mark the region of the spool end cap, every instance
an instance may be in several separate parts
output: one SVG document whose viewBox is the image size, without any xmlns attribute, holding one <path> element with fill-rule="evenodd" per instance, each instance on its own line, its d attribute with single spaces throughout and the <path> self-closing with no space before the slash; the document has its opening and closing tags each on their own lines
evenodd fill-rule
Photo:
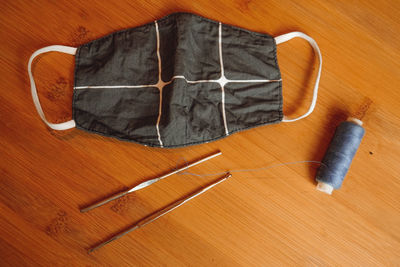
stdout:
<svg viewBox="0 0 400 267">
<path fill-rule="evenodd" d="M 334 188 L 330 185 L 323 182 L 318 182 L 316 189 L 327 194 L 331 195 Z"/>
<path fill-rule="evenodd" d="M 346 120 L 348 121 L 356 124 L 360 126 L 364 125 L 363 124 L 363 122 L 359 119 L 354 117 L 350 117 Z"/>
</svg>

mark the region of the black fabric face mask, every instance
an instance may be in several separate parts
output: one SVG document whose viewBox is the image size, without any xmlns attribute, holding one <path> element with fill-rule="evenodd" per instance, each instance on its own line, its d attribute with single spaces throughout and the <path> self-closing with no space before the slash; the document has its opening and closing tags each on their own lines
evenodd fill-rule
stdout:
<svg viewBox="0 0 400 267">
<path fill-rule="evenodd" d="M 322 61 L 318 46 L 312 38 L 300 32 L 293 32 L 274 38 L 266 34 L 258 33 L 227 25 L 189 13 L 175 13 L 154 22 L 135 28 L 119 31 L 76 48 L 63 46 L 51 46 L 40 49 L 31 56 L 28 66 L 33 99 L 39 114 L 45 123 L 52 129 L 63 130 L 74 127 L 91 132 L 155 147 L 178 147 L 209 142 L 252 127 L 274 123 L 296 121 L 309 115 L 315 107 Z M 284 118 L 282 110 L 282 82 L 277 60 L 276 45 L 295 37 L 301 37 L 311 44 L 319 58 L 319 68 L 311 105 L 306 114 L 294 119 Z M 50 123 L 46 120 L 40 104 L 31 70 L 31 63 L 36 56 L 51 51 L 56 51 L 75 55 L 75 70 L 73 98 L 73 120 L 58 124 Z"/>
</svg>

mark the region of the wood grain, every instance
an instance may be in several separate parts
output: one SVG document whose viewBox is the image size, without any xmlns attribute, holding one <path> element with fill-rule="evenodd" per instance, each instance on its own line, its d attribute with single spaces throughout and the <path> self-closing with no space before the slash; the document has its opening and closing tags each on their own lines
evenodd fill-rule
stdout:
<svg viewBox="0 0 400 267">
<path fill-rule="evenodd" d="M 2 266 L 45 265 L 109 265 L 120 266 L 143 265 L 221 265 L 225 266 L 250 265 L 383 265 L 392 266 L 400 264 L 400 59 L 400 4 L 396 1 L 272 1 L 250 0 L 216 1 L 69 1 L 2 1 L 0 12 L 1 89 L 0 100 L 0 261 Z M 318 102 L 315 112 L 308 118 L 294 123 L 272 125 L 249 130 L 212 143 L 179 149 L 156 149 L 87 133 L 76 129 L 62 132 L 50 131 L 37 115 L 31 98 L 27 70 L 28 57 L 37 49 L 52 44 L 77 46 L 117 30 L 138 26 L 177 11 L 188 11 L 230 24 L 276 36 L 297 29 L 313 37 L 322 49 L 324 63 Z M 277 163 L 302 160 L 321 160 L 337 125 L 352 113 L 363 117 L 366 134 L 342 188 L 329 196 L 315 190 L 315 165 L 290 165 L 253 173 L 237 173 L 228 181 L 153 223 L 91 254 L 87 254 L 88 248 L 146 216 L 218 178 L 176 175 L 90 212 L 81 215 L 79 208 L 114 192 L 120 191 L 184 163 L 219 150 L 223 152 L 222 156 L 193 168 L 191 172 L 204 173 L 246 168 L 254 168 Z M 43 108 L 50 122 L 70 120 L 74 57 L 51 52 L 35 61 L 34 72 Z M 316 62 L 312 50 L 304 40 L 294 40 L 279 46 L 278 59 L 282 71 L 285 114 L 294 116 L 306 110 L 311 97 L 312 82 L 316 73 Z"/>
</svg>

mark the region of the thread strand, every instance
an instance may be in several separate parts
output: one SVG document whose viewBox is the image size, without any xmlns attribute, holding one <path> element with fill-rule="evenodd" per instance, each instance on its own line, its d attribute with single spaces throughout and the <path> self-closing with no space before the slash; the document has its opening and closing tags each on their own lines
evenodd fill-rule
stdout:
<svg viewBox="0 0 400 267">
<path fill-rule="evenodd" d="M 320 161 L 309 160 L 306 160 L 302 161 L 298 161 L 290 162 L 278 163 L 258 168 L 244 169 L 235 169 L 227 171 L 201 174 L 197 173 L 183 171 L 176 174 L 180 175 L 190 175 L 200 177 L 214 176 L 221 175 L 229 173 L 248 172 L 255 172 L 269 169 L 282 166 L 306 163 L 316 164 L 325 165 L 325 164 Z M 183 159 L 187 165 L 188 164 L 185 158 L 183 158 Z"/>
</svg>

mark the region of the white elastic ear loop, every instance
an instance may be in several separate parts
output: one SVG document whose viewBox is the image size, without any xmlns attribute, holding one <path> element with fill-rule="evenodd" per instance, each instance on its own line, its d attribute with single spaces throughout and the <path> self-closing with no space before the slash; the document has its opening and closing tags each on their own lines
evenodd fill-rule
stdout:
<svg viewBox="0 0 400 267">
<path fill-rule="evenodd" d="M 309 42 L 309 43 L 312 47 L 314 49 L 314 53 L 318 55 L 319 65 L 318 73 L 316 79 L 313 91 L 313 96 L 311 104 L 307 112 L 304 114 L 296 118 L 291 119 L 284 116 L 282 122 L 293 122 L 304 118 L 310 115 L 313 111 L 316 105 L 320 78 L 321 74 L 322 64 L 322 58 L 320 50 L 315 40 L 303 33 L 299 32 L 293 32 L 285 34 L 275 37 L 275 40 L 277 45 L 284 42 L 288 41 L 293 38 L 298 37 L 304 39 Z"/>
<path fill-rule="evenodd" d="M 35 57 L 41 54 L 54 51 L 59 52 L 75 55 L 77 48 L 73 47 L 58 45 L 52 45 L 54 46 L 49 46 L 42 48 L 38 50 L 33 53 L 29 60 L 28 67 L 28 72 L 30 80 L 32 97 L 36 108 L 39 115 L 44 122 L 51 128 L 55 130 L 64 130 L 74 128 L 76 124 L 74 120 L 72 120 L 62 123 L 55 124 L 47 121 L 43 112 L 39 99 L 37 92 L 36 86 L 33 77 L 31 67 L 33 61 Z"/>
</svg>

